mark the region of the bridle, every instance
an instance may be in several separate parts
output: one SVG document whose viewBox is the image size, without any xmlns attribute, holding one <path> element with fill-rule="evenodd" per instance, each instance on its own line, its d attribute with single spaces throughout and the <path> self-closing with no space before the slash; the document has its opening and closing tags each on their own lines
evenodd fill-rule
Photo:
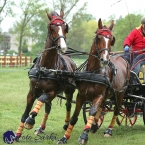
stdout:
<svg viewBox="0 0 145 145">
<path fill-rule="evenodd" d="M 65 22 L 64 21 L 61 17 L 57 16 L 56 17 L 52 19 L 48 25 L 48 30 L 49 28 L 48 34 L 55 45 L 57 45 L 57 41 L 61 38 L 64 38 L 65 41 L 66 39 L 63 35 L 59 36 L 58 35 L 55 39 L 53 36 L 51 30 L 51 25 L 59 26 L 66 25 L 68 28 L 68 24 Z"/>
<path fill-rule="evenodd" d="M 102 28 L 104 29 L 98 29 L 96 32 L 96 36 L 94 40 L 97 45 L 97 40 L 96 40 L 98 36 L 99 35 L 104 37 L 108 39 L 112 39 L 112 37 L 113 37 L 111 32 L 110 29 Z M 107 52 L 108 50 L 108 54 L 110 50 L 107 48 L 103 48 L 99 50 L 100 49 L 96 46 L 97 53 L 97 57 L 100 61 L 100 56 L 102 52 L 106 50 Z"/>
</svg>

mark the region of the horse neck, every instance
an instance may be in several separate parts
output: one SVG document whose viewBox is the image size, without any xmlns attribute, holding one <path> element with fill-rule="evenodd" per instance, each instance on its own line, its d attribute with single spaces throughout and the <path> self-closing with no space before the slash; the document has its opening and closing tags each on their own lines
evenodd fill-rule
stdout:
<svg viewBox="0 0 145 145">
<path fill-rule="evenodd" d="M 95 41 L 92 45 L 90 52 L 90 56 L 89 56 L 86 70 L 89 71 L 97 70 L 101 68 L 101 65 L 99 64 L 101 64 L 99 59 L 93 56 L 97 56 L 97 51 L 96 46 L 97 48 Z"/>
<path fill-rule="evenodd" d="M 55 45 L 49 34 L 48 34 L 45 45 L 45 49 L 50 48 L 54 46 L 55 46 Z"/>
<path fill-rule="evenodd" d="M 56 66 L 58 59 L 58 54 L 57 49 L 53 48 L 52 50 L 51 48 L 56 45 L 54 43 L 52 40 L 53 39 L 50 39 L 49 35 L 46 41 L 45 48 L 46 49 L 50 49 L 49 48 L 51 49 L 47 51 L 48 50 L 45 51 L 44 49 L 43 55 L 42 53 L 41 63 L 41 67 L 46 67 L 48 69 L 52 69 L 56 68 Z"/>
</svg>

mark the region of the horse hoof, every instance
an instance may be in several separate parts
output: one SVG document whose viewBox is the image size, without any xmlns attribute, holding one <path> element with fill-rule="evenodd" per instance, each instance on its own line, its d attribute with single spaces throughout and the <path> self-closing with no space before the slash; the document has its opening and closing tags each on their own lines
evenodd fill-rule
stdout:
<svg viewBox="0 0 145 145">
<path fill-rule="evenodd" d="M 34 125 L 31 125 L 27 123 L 24 123 L 24 128 L 28 130 L 32 129 Z"/>
<path fill-rule="evenodd" d="M 96 133 L 98 129 L 99 129 L 98 124 L 92 124 L 92 126 L 90 132 L 92 133 Z"/>
<path fill-rule="evenodd" d="M 57 143 L 58 144 L 67 144 L 67 138 L 63 137 L 64 138 L 59 139 Z"/>
<path fill-rule="evenodd" d="M 111 137 L 112 135 L 112 129 L 110 129 L 108 128 L 104 133 L 104 137 Z"/>
<path fill-rule="evenodd" d="M 64 130 L 66 131 L 68 127 L 69 126 L 65 124 L 63 127 Z"/>
<path fill-rule="evenodd" d="M 110 137 L 112 136 L 108 134 L 104 134 L 104 137 Z"/>
<path fill-rule="evenodd" d="M 84 133 L 82 133 L 78 140 L 78 143 L 84 145 L 86 145 L 88 140 L 88 134 Z"/>
<path fill-rule="evenodd" d="M 16 135 L 14 139 L 15 142 L 19 142 L 19 139 L 20 137 Z"/>
<path fill-rule="evenodd" d="M 25 121 L 24 125 L 25 129 L 29 129 L 28 130 L 32 129 L 35 123 L 35 119 L 30 117 L 28 117 Z"/>
<path fill-rule="evenodd" d="M 36 135 L 44 133 L 44 131 L 41 126 L 37 128 L 34 132 L 35 136 Z"/>
</svg>

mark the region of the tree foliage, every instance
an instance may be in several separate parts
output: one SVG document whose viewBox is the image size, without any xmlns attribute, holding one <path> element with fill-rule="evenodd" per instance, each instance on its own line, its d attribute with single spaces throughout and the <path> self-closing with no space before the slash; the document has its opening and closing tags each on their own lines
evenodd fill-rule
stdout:
<svg viewBox="0 0 145 145">
<path fill-rule="evenodd" d="M 0 0 L 0 23 L 5 19 L 7 15 L 12 16 L 13 14 L 12 7 L 14 4 L 14 2 L 10 0 Z"/>
<path fill-rule="evenodd" d="M 113 30 L 113 34 L 116 38 L 116 41 L 112 51 L 118 51 L 123 50 L 123 43 L 126 36 L 127 38 L 127 36 L 130 32 L 132 30 L 137 27 L 141 25 L 141 21 L 142 15 L 138 14 L 139 15 L 131 14 L 129 15 L 128 15 L 124 18 L 121 17 L 117 20 L 116 21 L 115 26 Z"/>
<path fill-rule="evenodd" d="M 18 48 L 18 53 L 20 54 L 22 50 L 22 45 L 23 39 L 26 35 L 27 36 L 31 37 L 31 32 L 32 34 L 33 28 L 31 26 L 32 21 L 34 21 L 37 17 L 40 11 L 40 10 L 44 9 L 42 10 L 46 9 L 44 8 L 44 4 L 42 3 L 38 0 L 29 0 L 26 2 L 23 0 L 21 0 L 19 4 L 18 2 L 18 5 L 16 5 L 19 9 L 21 12 L 20 16 L 19 14 L 20 19 L 15 23 L 13 29 L 11 31 L 12 33 L 16 33 L 18 36 L 19 45 Z"/>
<path fill-rule="evenodd" d="M 10 0 L 0 0 L 0 25 L 1 23 L 7 16 L 7 15 L 12 16 L 13 16 L 12 7 L 14 4 L 15 3 Z M 5 40 L 5 34 L 4 34 L 2 29 L 0 26 L 0 49 L 4 49 L 5 52 L 8 50 L 4 48 L 6 48 L 8 47 L 4 47 L 4 45 L 6 41 L 5 42 L 6 38 Z M 7 42 L 6 45 L 8 45 Z"/>
<path fill-rule="evenodd" d="M 71 47 L 77 50 L 85 51 L 89 49 L 93 38 L 94 33 L 96 30 L 97 26 L 97 22 L 95 21 L 93 16 L 89 14 L 83 13 L 83 10 L 82 13 L 76 13 L 73 17 L 71 27 L 69 32 L 67 36 L 67 44 Z"/>
<path fill-rule="evenodd" d="M 46 12 L 43 10 L 41 10 L 38 15 L 37 18 L 38 16 L 38 18 L 32 21 L 31 26 L 33 29 L 32 36 L 34 43 L 32 47 L 32 51 L 34 54 L 41 53 L 43 50 L 45 45 L 47 34 L 48 33 L 47 26 L 49 22 Z"/>
<path fill-rule="evenodd" d="M 22 51 L 23 53 L 27 53 L 28 51 L 28 45 L 26 39 L 24 39 L 23 42 L 22 47 Z"/>
<path fill-rule="evenodd" d="M 69 26 L 69 33 L 68 31 L 66 42 L 68 46 L 77 50 L 84 51 L 89 51 L 93 41 L 94 33 L 96 31 L 97 27 L 97 21 L 93 15 L 87 13 L 86 9 L 87 3 L 83 3 L 80 7 L 77 7 L 80 1 L 81 0 L 52 0 L 53 4 L 53 10 L 60 11 L 61 8 L 64 12 L 64 16 L 65 22 L 67 22 Z M 41 4 L 39 0 L 27 0 L 27 3 L 23 0 L 21 0 L 18 6 L 17 4 L 17 7 L 21 10 L 21 14 L 19 15 L 19 19 L 16 21 L 12 30 L 13 33 L 18 34 L 19 48 L 19 53 L 21 52 L 22 48 L 23 40 L 25 36 L 31 37 L 33 40 L 32 52 L 35 54 L 40 52 L 43 51 L 47 35 L 47 26 L 49 22 L 46 15 L 45 10 L 51 11 L 51 8 L 49 7 L 46 8 L 46 3 L 42 3 Z M 134 14 L 130 14 L 125 17 L 121 17 L 117 19 L 115 19 L 115 15 L 111 15 L 108 20 L 103 20 L 103 23 L 108 26 L 109 24 L 110 26 L 110 22 L 113 18 L 115 21 L 115 26 L 113 30 L 113 34 L 116 38 L 116 41 L 112 51 L 116 51 L 123 50 L 123 42 L 125 38 L 129 33 L 131 30 L 140 25 L 140 20 L 142 16 L 143 15 Z"/>
<path fill-rule="evenodd" d="M 66 0 L 68 1 L 64 0 L 53 0 L 53 8 L 54 10 L 58 10 L 62 9 L 65 13 L 64 19 L 66 20 L 68 24 L 70 24 L 72 20 L 72 18 L 75 14 L 76 16 L 76 13 L 80 13 L 81 14 L 84 9 L 85 11 L 87 3 L 86 2 L 81 5 L 81 7 L 77 7 L 79 3 L 80 0 Z"/>
</svg>

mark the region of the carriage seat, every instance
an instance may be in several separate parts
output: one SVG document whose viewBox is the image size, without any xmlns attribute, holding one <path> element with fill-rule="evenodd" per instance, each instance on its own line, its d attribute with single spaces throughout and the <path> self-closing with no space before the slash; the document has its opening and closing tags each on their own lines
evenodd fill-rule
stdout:
<svg viewBox="0 0 145 145">
<path fill-rule="evenodd" d="M 131 68 L 131 71 L 133 71 L 137 74 L 139 78 L 141 83 L 144 83 L 145 81 L 145 53 L 139 55 L 133 60 Z"/>
<path fill-rule="evenodd" d="M 140 68 L 139 72 L 139 76 L 138 76 L 140 80 L 141 83 L 145 84 L 145 65 L 142 65 Z"/>
<path fill-rule="evenodd" d="M 141 72 L 145 74 L 145 65 L 142 65 L 140 69 L 140 73 Z"/>
<path fill-rule="evenodd" d="M 134 71 L 130 71 L 130 79 L 129 84 L 132 85 L 142 85 L 139 78 L 135 72 Z"/>
</svg>

